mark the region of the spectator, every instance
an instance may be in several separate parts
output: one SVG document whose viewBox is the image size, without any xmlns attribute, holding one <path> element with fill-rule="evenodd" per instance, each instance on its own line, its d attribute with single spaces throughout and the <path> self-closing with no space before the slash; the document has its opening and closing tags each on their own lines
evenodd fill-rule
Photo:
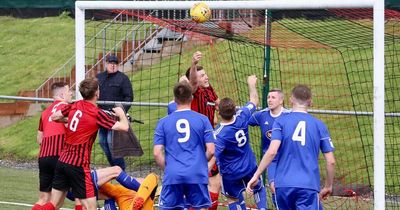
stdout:
<svg viewBox="0 0 400 210">
<path fill-rule="evenodd" d="M 118 64 L 119 62 L 116 56 L 111 54 L 107 57 L 106 62 L 107 62 L 106 71 L 102 72 L 97 75 L 98 81 L 99 79 L 100 94 L 99 101 L 114 101 L 133 102 L 133 92 L 132 85 L 128 77 L 123 73 L 118 70 Z M 125 171 L 126 166 L 124 158 L 113 158 L 111 153 L 112 145 L 112 131 L 101 127 L 99 130 L 99 142 L 101 147 L 105 154 L 108 161 L 111 166 L 119 166 Z M 115 106 L 106 104 L 100 104 L 99 108 L 109 111 Z M 131 105 L 124 105 L 125 112 L 127 113 Z"/>
</svg>

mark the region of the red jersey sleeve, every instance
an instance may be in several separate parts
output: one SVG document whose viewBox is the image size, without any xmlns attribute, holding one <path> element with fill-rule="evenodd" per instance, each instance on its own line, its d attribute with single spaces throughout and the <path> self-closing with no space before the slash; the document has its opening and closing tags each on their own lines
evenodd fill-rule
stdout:
<svg viewBox="0 0 400 210">
<path fill-rule="evenodd" d="M 99 109 L 97 117 L 97 123 L 98 125 L 107 129 L 111 129 L 117 121 L 113 119 L 113 118 L 108 115 L 103 111 Z"/>
<path fill-rule="evenodd" d="M 71 109 L 72 104 L 66 104 L 61 107 L 60 108 L 61 112 L 63 116 L 68 116 L 69 113 Z"/>
</svg>

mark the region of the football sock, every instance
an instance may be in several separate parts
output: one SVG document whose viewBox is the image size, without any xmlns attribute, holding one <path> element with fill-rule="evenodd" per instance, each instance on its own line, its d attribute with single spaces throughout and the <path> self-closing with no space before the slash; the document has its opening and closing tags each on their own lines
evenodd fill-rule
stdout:
<svg viewBox="0 0 400 210">
<path fill-rule="evenodd" d="M 42 206 L 38 204 L 34 204 L 34 205 L 31 210 L 42 210 Z"/>
<path fill-rule="evenodd" d="M 212 205 L 209 209 L 210 210 L 217 210 L 218 205 L 218 201 L 219 193 L 211 192 L 210 193 L 210 194 Z"/>
<path fill-rule="evenodd" d="M 99 189 L 98 180 L 98 178 L 96 170 L 91 170 L 91 175 L 92 181 L 95 187 L 96 193 Z M 97 195 L 96 196 L 97 198 Z"/>
<path fill-rule="evenodd" d="M 154 208 L 154 201 L 150 198 L 148 198 L 144 203 L 141 209 L 142 210 L 153 210 Z"/>
<path fill-rule="evenodd" d="M 263 210 L 267 209 L 267 198 L 266 191 L 265 187 L 261 187 L 259 190 L 254 192 L 254 199 L 258 208 L 258 209 Z"/>
<path fill-rule="evenodd" d="M 134 178 L 126 174 L 126 172 L 122 171 L 116 179 L 121 185 L 129 189 L 136 191 L 138 191 L 139 187 L 140 187 L 140 183 Z"/>
<path fill-rule="evenodd" d="M 55 209 L 54 205 L 50 202 L 46 203 L 46 204 L 42 206 L 42 210 L 55 210 Z"/>
<path fill-rule="evenodd" d="M 153 173 L 151 173 L 144 179 L 139 188 L 134 199 L 134 203 L 133 204 L 135 209 L 141 209 L 145 202 L 154 192 L 158 185 L 158 177 Z"/>
<path fill-rule="evenodd" d="M 108 199 L 104 201 L 104 210 L 117 210 L 117 208 L 115 204 L 115 200 L 113 199 Z"/>
<path fill-rule="evenodd" d="M 245 200 L 244 202 L 243 198 L 242 196 L 242 199 L 240 199 L 237 201 L 228 205 L 229 209 L 232 210 L 246 210 Z"/>
<path fill-rule="evenodd" d="M 136 196 L 139 197 L 144 198 L 142 199 L 147 200 L 158 186 L 158 178 L 156 174 L 152 173 L 146 176 L 146 177 L 140 185 L 139 189 L 137 191 Z"/>
<path fill-rule="evenodd" d="M 83 210 L 83 206 L 81 205 L 75 205 L 75 210 Z"/>
</svg>

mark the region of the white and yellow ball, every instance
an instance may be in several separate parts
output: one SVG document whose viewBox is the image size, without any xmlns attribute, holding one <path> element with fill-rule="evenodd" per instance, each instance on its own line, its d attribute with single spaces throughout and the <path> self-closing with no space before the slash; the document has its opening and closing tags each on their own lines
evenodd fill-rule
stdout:
<svg viewBox="0 0 400 210">
<path fill-rule="evenodd" d="M 203 23 L 207 21 L 211 18 L 211 10 L 208 5 L 202 2 L 200 3 L 198 3 L 194 4 L 190 10 L 190 15 L 193 21 L 197 22 L 198 23 Z"/>
</svg>

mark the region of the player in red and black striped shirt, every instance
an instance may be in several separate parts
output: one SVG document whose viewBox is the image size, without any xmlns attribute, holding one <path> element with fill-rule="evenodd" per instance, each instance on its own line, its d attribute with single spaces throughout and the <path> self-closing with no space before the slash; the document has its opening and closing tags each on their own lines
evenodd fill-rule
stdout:
<svg viewBox="0 0 400 210">
<path fill-rule="evenodd" d="M 209 78 L 202 66 L 197 65 L 202 57 L 202 53 L 198 51 L 193 54 L 191 67 L 186 71 L 186 76 L 189 80 L 192 87 L 193 95 L 193 99 L 191 105 L 191 109 L 204 115 L 207 116 L 214 128 L 217 122 L 215 114 L 215 111 L 219 103 L 219 99 L 216 93 L 212 87 L 209 83 Z M 218 198 L 221 184 L 220 183 L 221 178 L 220 178 L 218 170 L 215 163 L 215 156 L 209 162 L 209 168 L 211 168 L 209 178 L 209 188 L 212 204 L 211 210 L 216 210 L 218 205 Z"/>
<path fill-rule="evenodd" d="M 42 205 L 50 201 L 50 198 L 54 173 L 59 156 L 64 145 L 66 128 L 64 124 L 55 122 L 50 119 L 51 115 L 66 105 L 71 101 L 72 93 L 69 89 L 69 86 L 64 82 L 56 82 L 51 85 L 51 89 L 52 95 L 55 101 L 47 108 L 41 114 L 37 136 L 37 141 L 40 147 L 38 162 L 39 170 L 39 199 L 35 204 Z"/>
<path fill-rule="evenodd" d="M 81 100 L 66 106 L 52 115 L 52 120 L 60 120 L 67 116 L 68 118 L 66 137 L 66 142 L 57 164 L 51 197 L 51 202 L 37 209 L 51 209 L 60 208 L 68 190 L 72 189 L 73 195 L 81 201 L 83 207 L 88 210 L 96 209 L 96 202 L 95 191 L 90 173 L 90 157 L 93 144 L 96 138 L 97 132 L 100 126 L 108 129 L 128 131 L 129 126 L 128 121 L 122 108 L 116 107 L 113 110 L 120 121 L 116 121 L 96 106 L 96 102 L 99 96 L 99 88 L 97 79 L 88 78 L 82 81 L 80 84 L 79 90 L 84 100 Z"/>
</svg>

